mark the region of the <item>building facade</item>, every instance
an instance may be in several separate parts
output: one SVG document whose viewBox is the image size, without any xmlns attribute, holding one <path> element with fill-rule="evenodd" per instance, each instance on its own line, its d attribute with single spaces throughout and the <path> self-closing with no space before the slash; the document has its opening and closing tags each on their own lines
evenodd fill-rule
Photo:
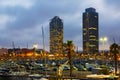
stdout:
<svg viewBox="0 0 120 80">
<path fill-rule="evenodd" d="M 58 53 L 62 53 L 63 45 L 63 23 L 61 19 L 57 16 L 55 16 L 52 20 L 51 18 L 50 27 L 50 53 L 54 54 L 56 53 L 60 54 Z"/>
<path fill-rule="evenodd" d="M 87 8 L 83 14 L 83 52 L 86 53 L 93 53 L 93 54 L 99 51 L 99 34 L 98 19 L 98 14 L 94 8 Z"/>
</svg>

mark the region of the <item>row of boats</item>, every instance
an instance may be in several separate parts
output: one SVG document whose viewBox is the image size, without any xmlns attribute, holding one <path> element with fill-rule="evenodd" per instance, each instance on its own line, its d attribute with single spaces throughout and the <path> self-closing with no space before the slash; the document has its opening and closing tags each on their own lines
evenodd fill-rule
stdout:
<svg viewBox="0 0 120 80">
<path fill-rule="evenodd" d="M 31 80 L 36 80 L 38 77 L 39 79 L 38 80 L 49 80 L 46 78 L 50 75 L 45 75 L 36 73 L 33 69 L 33 67 L 29 67 L 32 69 L 30 70 L 26 70 L 26 67 L 22 65 L 19 65 L 12 61 L 12 62 L 7 63 L 9 62 L 4 63 L 0 63 L 0 79 L 3 78 L 7 77 L 8 78 L 14 77 L 12 78 L 16 77 L 20 77 L 27 78 L 24 80 L 28 80 L 29 77 L 31 79 L 29 80 L 33 79 Z"/>
<path fill-rule="evenodd" d="M 12 78 L 12 80 L 15 78 L 16 79 L 17 77 L 17 80 L 44 80 L 48 80 L 49 75 L 45 76 L 47 75 L 33 73 L 32 74 L 26 71 L 10 71 L 9 69 L 1 68 L 0 69 L 0 77 L 3 78 L 8 78 L 6 79 L 11 78 Z M 24 78 L 25 79 L 23 79 L 23 78 Z"/>
<path fill-rule="evenodd" d="M 49 68 L 49 66 L 46 68 L 45 67 L 47 66 L 42 63 L 44 62 L 37 63 L 37 61 L 32 61 L 20 63 L 22 62 L 18 61 L 20 62 L 9 61 L 7 62 L 5 62 L 1 63 L 0 61 L 0 76 L 15 77 L 19 77 L 20 75 L 20 77 L 35 78 L 42 79 L 40 78 L 44 78 L 48 79 L 46 78 L 51 77 L 50 75 L 46 74 L 46 71 L 46 70 L 50 70 L 48 69 L 52 67 L 50 66 Z M 73 64 L 74 66 L 73 68 L 77 70 L 81 70 L 85 71 L 86 69 L 83 67 L 85 66 L 87 69 L 87 70 L 91 70 L 92 68 L 93 73 L 95 73 L 100 72 L 96 70 L 100 70 L 99 65 L 98 65 L 94 63 L 90 64 L 90 61 L 89 63 L 81 61 L 82 62 L 86 65 L 82 66 L 83 65 L 79 65 L 78 67 L 78 63 Z M 56 63 L 57 62 L 50 63 L 55 67 L 51 70 L 55 70 L 53 71 L 47 71 L 48 72 L 53 72 L 57 71 L 56 72 L 60 70 L 61 71 L 65 70 L 69 70 L 70 69 L 68 64 L 70 63 L 68 61 L 64 61 L 63 64 L 61 60 L 61 65 L 57 66 Z M 61 72 L 57 72 L 61 74 L 57 74 L 60 75 L 63 73 Z M 44 73 L 39 73 L 42 72 Z"/>
</svg>

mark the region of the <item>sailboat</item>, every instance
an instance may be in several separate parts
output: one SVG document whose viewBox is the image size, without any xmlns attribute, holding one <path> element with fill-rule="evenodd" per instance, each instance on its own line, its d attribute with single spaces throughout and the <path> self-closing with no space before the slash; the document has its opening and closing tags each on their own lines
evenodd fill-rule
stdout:
<svg viewBox="0 0 120 80">
<path fill-rule="evenodd" d="M 45 68 L 47 68 L 47 63 L 46 65 L 47 62 L 45 50 L 45 43 L 44 34 L 44 30 L 42 25 L 42 31 L 43 43 L 43 51 L 45 55 Z M 46 78 L 50 76 L 51 75 L 47 75 L 47 70 L 45 70 L 45 76 Z"/>
<path fill-rule="evenodd" d="M 34 59 L 33 60 L 33 70 L 34 70 L 32 74 L 31 74 L 28 76 L 33 78 L 34 76 L 35 78 L 38 77 L 42 77 L 43 75 L 35 73 L 35 68 L 36 64 L 35 66 L 36 63 Z M 37 47 L 37 44 L 34 44 L 34 55 Z"/>
<path fill-rule="evenodd" d="M 46 77 L 46 73 L 48 72 L 45 72 L 45 76 L 41 74 L 37 74 L 35 73 L 28 75 L 31 77 L 40 78 L 41 76 L 41 79 L 39 80 L 47 80 L 47 79 L 43 77 Z M 44 31 L 42 26 L 42 31 L 43 43 L 43 50 L 45 50 L 44 37 Z M 45 69 L 46 67 L 46 57 L 45 59 Z M 34 64 L 35 65 L 35 61 Z M 35 67 L 36 66 L 34 66 L 34 67 Z"/>
<path fill-rule="evenodd" d="M 11 68 L 11 64 L 15 64 L 17 65 L 12 65 L 15 67 L 17 67 L 17 71 L 15 71 L 11 69 L 10 68 L 10 72 L 9 75 L 12 76 L 24 76 L 30 74 L 26 71 L 25 66 L 21 65 L 18 64 L 12 60 L 12 63 L 11 61 L 10 66 Z M 13 49 L 13 53 L 16 54 L 15 51 L 15 45 L 13 41 L 12 43 Z M 19 61 L 19 60 L 18 59 L 18 61 Z"/>
</svg>

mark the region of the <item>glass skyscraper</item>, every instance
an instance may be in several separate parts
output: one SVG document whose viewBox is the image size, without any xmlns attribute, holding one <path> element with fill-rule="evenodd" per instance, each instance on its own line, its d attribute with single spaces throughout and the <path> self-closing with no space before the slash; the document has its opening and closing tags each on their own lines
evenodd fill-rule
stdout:
<svg viewBox="0 0 120 80">
<path fill-rule="evenodd" d="M 55 16 L 52 20 L 51 18 L 50 27 L 50 53 L 54 54 L 57 53 L 62 53 L 63 47 L 63 23 L 61 19 L 57 16 Z"/>
<path fill-rule="evenodd" d="M 98 40 L 99 36 L 98 21 L 98 14 L 95 9 L 90 7 L 91 8 L 87 8 L 83 14 L 83 52 L 86 53 L 95 53 L 99 51 L 99 38 Z"/>
</svg>

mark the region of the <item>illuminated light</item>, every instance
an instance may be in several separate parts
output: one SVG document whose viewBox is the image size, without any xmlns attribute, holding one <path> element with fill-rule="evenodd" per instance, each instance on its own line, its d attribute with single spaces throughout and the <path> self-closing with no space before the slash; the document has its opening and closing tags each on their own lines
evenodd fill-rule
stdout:
<svg viewBox="0 0 120 80">
<path fill-rule="evenodd" d="M 26 55 L 29 57 L 33 56 L 33 53 L 27 53 Z"/>
<path fill-rule="evenodd" d="M 90 39 L 88 40 L 95 41 L 96 41 L 96 39 Z"/>
<path fill-rule="evenodd" d="M 51 55 L 47 55 L 50 57 L 54 57 L 54 55 L 50 54 Z"/>
<path fill-rule="evenodd" d="M 105 52 L 105 44 L 104 43 L 108 40 L 107 37 L 103 37 L 99 39 L 101 40 L 99 41 L 102 41 L 103 49 L 103 54 L 105 55 L 104 50 Z M 104 55 L 105 65 L 106 63 L 106 55 L 105 57 Z"/>
<path fill-rule="evenodd" d="M 83 35 L 86 35 L 86 33 L 83 33 Z"/>
<path fill-rule="evenodd" d="M 91 37 L 95 37 L 97 36 L 91 35 L 89 36 Z"/>
<path fill-rule="evenodd" d="M 40 55 L 36 53 L 35 56 L 39 56 Z"/>
<path fill-rule="evenodd" d="M 100 41 L 104 42 L 108 40 L 108 38 L 107 37 L 103 37 L 99 39 L 101 40 Z"/>
<path fill-rule="evenodd" d="M 92 28 L 88 28 L 91 30 L 97 30 L 97 28 L 91 27 Z"/>
<path fill-rule="evenodd" d="M 83 28 L 84 32 L 86 29 L 87 28 Z"/>
<path fill-rule="evenodd" d="M 107 41 L 107 38 L 105 37 L 103 37 L 99 40 L 103 41 Z"/>
<path fill-rule="evenodd" d="M 96 18 L 97 18 L 97 16 L 93 16 Z"/>
<path fill-rule="evenodd" d="M 32 46 L 35 48 L 39 47 L 38 46 L 36 43 Z"/>
<path fill-rule="evenodd" d="M 118 61 L 120 61 L 120 57 L 119 56 Z"/>
<path fill-rule="evenodd" d="M 94 47 L 96 45 L 89 45 L 90 47 Z"/>
<path fill-rule="evenodd" d="M 21 57 L 25 57 L 25 54 L 21 54 L 20 53 Z"/>
<path fill-rule="evenodd" d="M 8 56 L 13 56 L 11 54 Z"/>
</svg>

